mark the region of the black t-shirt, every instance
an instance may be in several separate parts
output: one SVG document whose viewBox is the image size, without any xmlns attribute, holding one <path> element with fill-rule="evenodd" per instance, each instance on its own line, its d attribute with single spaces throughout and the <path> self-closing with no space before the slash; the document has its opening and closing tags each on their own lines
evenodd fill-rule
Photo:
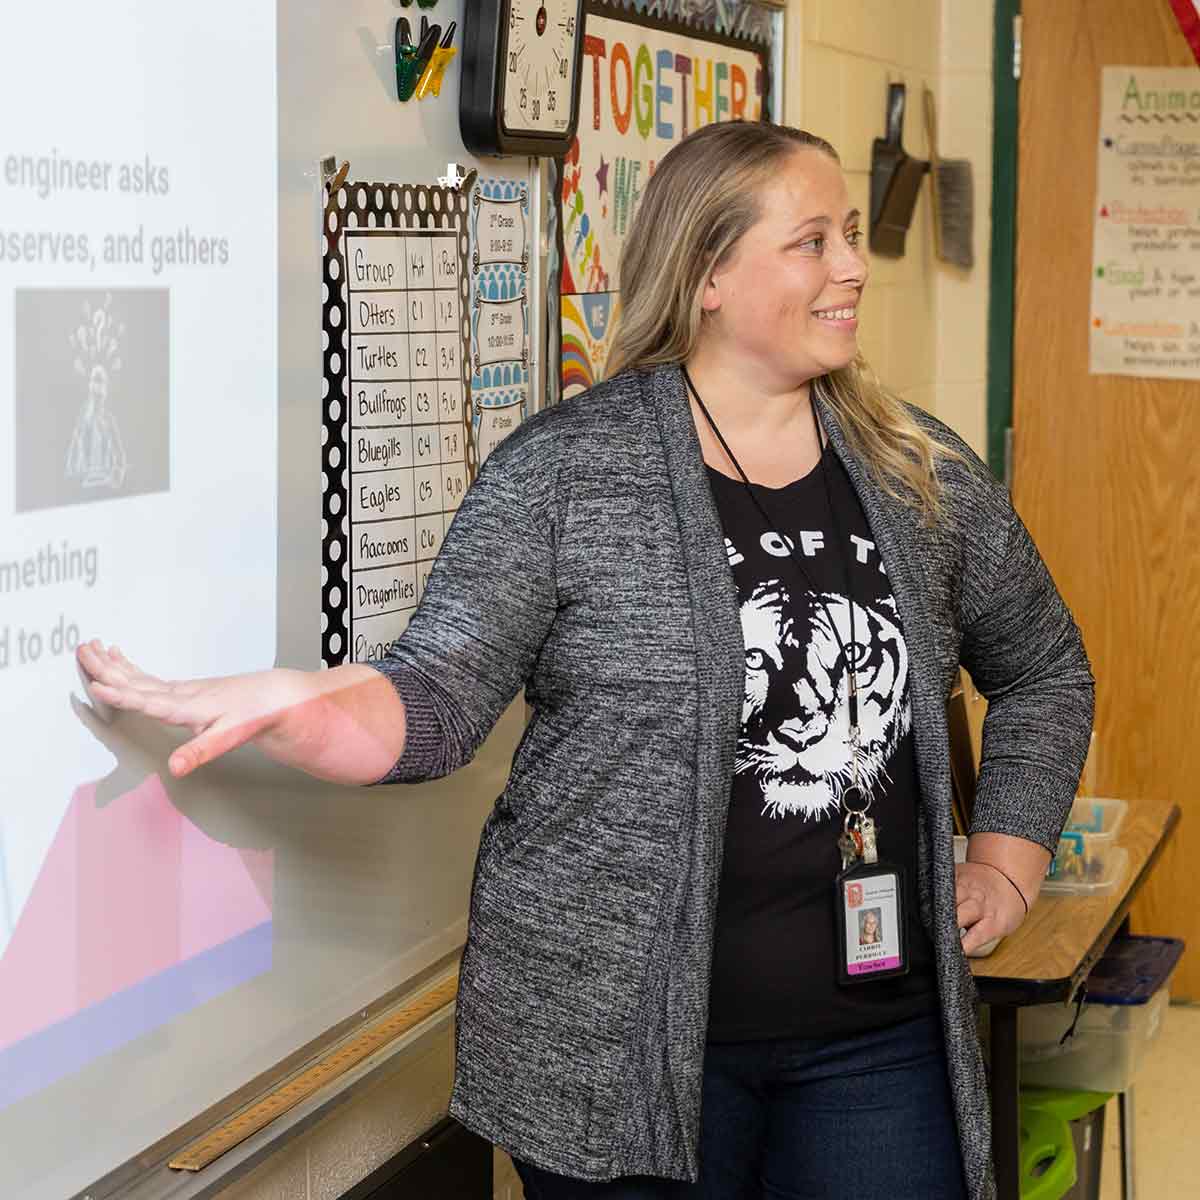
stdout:
<svg viewBox="0 0 1200 1200">
<path fill-rule="evenodd" d="M 822 465 L 784 488 L 754 488 L 772 523 L 769 531 L 741 481 L 707 468 L 740 600 L 747 673 L 716 920 L 708 1037 L 715 1041 L 851 1035 L 930 1012 L 936 1007 L 933 949 L 916 910 L 916 818 L 918 787 L 911 724 L 907 648 L 889 583 L 858 498 L 834 451 L 826 447 Z M 845 644 L 849 644 L 848 568 L 854 602 L 863 774 L 872 792 L 880 858 L 903 866 L 907 875 L 910 973 L 902 977 L 844 987 L 837 982 L 834 879 L 842 864 L 835 840 L 842 829 L 841 791 L 851 778 L 844 660 L 830 626 L 831 615 Z M 785 547 L 784 537 L 791 539 L 818 594 L 814 595 Z M 830 522 L 829 500 L 836 509 L 837 523 Z M 847 542 L 838 553 L 836 529 Z"/>
</svg>

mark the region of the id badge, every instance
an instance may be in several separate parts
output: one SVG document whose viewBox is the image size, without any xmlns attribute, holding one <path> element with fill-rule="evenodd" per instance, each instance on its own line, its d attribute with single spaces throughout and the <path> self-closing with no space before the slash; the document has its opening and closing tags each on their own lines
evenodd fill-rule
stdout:
<svg viewBox="0 0 1200 1200">
<path fill-rule="evenodd" d="M 909 969 L 905 878 L 902 868 L 886 863 L 854 865 L 837 876 L 835 905 L 838 927 L 838 976 L 840 984 L 849 985 L 905 975 Z"/>
</svg>

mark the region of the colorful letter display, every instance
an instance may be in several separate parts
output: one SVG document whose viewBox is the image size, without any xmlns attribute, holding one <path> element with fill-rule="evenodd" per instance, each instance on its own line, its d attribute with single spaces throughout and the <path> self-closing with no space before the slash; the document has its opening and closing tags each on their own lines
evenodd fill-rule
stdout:
<svg viewBox="0 0 1200 1200">
<path fill-rule="evenodd" d="M 623 243 L 644 188 L 664 153 L 693 130 L 717 121 L 762 119 L 766 78 L 760 53 L 753 48 L 588 13 L 578 137 L 562 164 L 560 202 L 562 241 L 561 302 L 562 341 L 561 380 L 564 399 L 601 379 L 619 306 L 618 263 Z"/>
</svg>

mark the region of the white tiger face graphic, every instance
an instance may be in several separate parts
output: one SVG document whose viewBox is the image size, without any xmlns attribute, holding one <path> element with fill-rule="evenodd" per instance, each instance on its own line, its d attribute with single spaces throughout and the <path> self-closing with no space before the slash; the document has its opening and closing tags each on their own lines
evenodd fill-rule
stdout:
<svg viewBox="0 0 1200 1200">
<path fill-rule="evenodd" d="M 829 620 L 831 614 L 843 644 L 854 658 L 859 692 L 860 770 L 867 789 L 886 776 L 886 764 L 910 726 L 911 716 L 907 693 L 908 660 L 905 644 L 896 620 L 894 599 L 880 602 L 877 608 L 854 604 L 855 642 L 851 645 L 849 603 L 841 594 L 803 592 L 797 601 L 778 580 L 760 583 L 740 608 L 746 656 L 746 682 L 735 774 L 752 774 L 761 786 L 765 814 L 780 817 L 792 814 L 821 819 L 839 812 L 842 792 L 853 781 L 845 662 Z"/>
</svg>

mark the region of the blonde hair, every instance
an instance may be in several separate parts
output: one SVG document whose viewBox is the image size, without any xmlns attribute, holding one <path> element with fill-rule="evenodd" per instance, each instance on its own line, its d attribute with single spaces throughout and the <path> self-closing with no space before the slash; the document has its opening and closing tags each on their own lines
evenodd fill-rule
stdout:
<svg viewBox="0 0 1200 1200">
<path fill-rule="evenodd" d="M 621 312 L 605 374 L 687 362 L 695 350 L 704 316 L 701 304 L 704 282 L 761 216 L 760 190 L 785 156 L 810 148 L 841 162 L 829 142 L 803 130 L 761 122 L 736 121 L 704 126 L 676 145 L 661 159 L 643 194 L 620 257 Z M 936 469 L 937 458 L 962 459 L 962 454 L 925 432 L 898 397 L 884 389 L 860 353 L 853 364 L 811 380 L 812 391 L 833 410 L 850 447 L 884 492 L 919 511 L 928 524 L 941 516 L 941 492 Z"/>
</svg>

